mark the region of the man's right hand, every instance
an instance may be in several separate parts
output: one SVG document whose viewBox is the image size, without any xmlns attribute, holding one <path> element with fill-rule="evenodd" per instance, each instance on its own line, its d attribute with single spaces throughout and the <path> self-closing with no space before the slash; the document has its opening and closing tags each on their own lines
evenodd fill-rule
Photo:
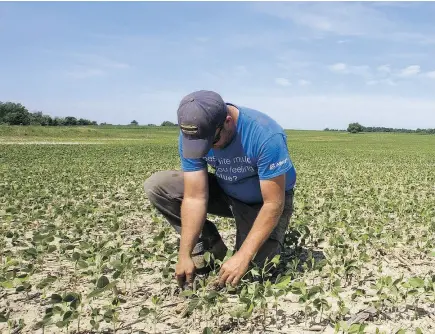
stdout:
<svg viewBox="0 0 435 334">
<path fill-rule="evenodd" d="M 192 285 L 195 273 L 195 266 L 193 261 L 191 257 L 189 256 L 185 256 L 187 257 L 180 257 L 176 265 L 175 271 L 175 275 L 178 282 L 178 285 L 183 288 L 186 281 L 190 286 Z"/>
</svg>

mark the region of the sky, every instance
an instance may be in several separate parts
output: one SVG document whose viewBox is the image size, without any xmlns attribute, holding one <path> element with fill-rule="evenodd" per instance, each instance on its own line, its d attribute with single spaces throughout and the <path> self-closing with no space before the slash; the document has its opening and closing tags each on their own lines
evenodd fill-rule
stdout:
<svg viewBox="0 0 435 334">
<path fill-rule="evenodd" d="M 183 96 L 193 91 L 203 89 L 216 91 L 228 102 L 262 111 L 275 119 L 286 129 L 344 129 L 353 121 L 363 125 L 414 129 L 435 127 L 435 3 L 423 2 L 118 2 L 0 2 L 0 101 L 22 102 L 30 112 L 41 111 L 54 117 L 71 116 L 114 124 L 129 124 L 133 119 L 142 124 L 159 124 L 167 120 L 176 122 L 177 107 Z"/>
</svg>

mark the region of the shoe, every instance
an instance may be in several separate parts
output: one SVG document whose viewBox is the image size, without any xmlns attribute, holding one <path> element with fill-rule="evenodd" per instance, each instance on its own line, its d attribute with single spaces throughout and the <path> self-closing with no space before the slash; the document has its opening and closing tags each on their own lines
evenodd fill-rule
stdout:
<svg viewBox="0 0 435 334">
<path fill-rule="evenodd" d="M 219 239 L 218 241 L 214 243 L 209 251 L 209 252 L 213 254 L 215 259 L 218 259 L 222 261 L 225 257 L 227 253 L 228 249 L 222 239 Z"/>
<path fill-rule="evenodd" d="M 204 256 L 205 252 L 210 252 L 213 256 L 216 261 L 218 259 L 222 261 L 225 257 L 228 249 L 222 239 L 220 239 L 217 241 L 207 249 L 202 248 L 202 244 L 195 246 L 194 250 L 192 253 L 192 259 L 195 265 L 196 271 L 199 274 L 205 274 L 210 272 L 214 266 L 212 257 L 208 266 Z"/>
</svg>

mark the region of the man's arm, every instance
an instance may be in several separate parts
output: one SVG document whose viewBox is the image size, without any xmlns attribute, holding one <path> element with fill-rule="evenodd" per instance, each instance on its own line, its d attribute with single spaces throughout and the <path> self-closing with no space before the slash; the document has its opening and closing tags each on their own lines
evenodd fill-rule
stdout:
<svg viewBox="0 0 435 334">
<path fill-rule="evenodd" d="M 179 254 L 179 258 L 190 257 L 193 249 L 196 244 L 206 218 L 208 198 L 208 176 L 207 169 L 202 169 L 202 170 L 191 172 L 184 172 L 184 194 L 181 209 L 181 224 L 182 224 L 180 245 Z"/>
<path fill-rule="evenodd" d="M 270 235 L 273 230 L 276 226 L 283 211 L 285 200 L 285 175 L 280 175 L 280 176 L 267 180 L 261 180 L 260 183 L 261 190 L 264 202 L 250 231 L 239 251 L 243 256 L 250 260 L 252 260 L 260 248 Z"/>
<path fill-rule="evenodd" d="M 263 204 L 249 233 L 238 252 L 223 265 L 220 272 L 220 284 L 223 285 L 226 283 L 236 286 L 247 270 L 250 262 L 263 244 L 268 238 L 278 222 L 283 210 L 285 201 L 285 174 L 266 180 L 261 180 L 260 185 L 263 198 Z"/>
<path fill-rule="evenodd" d="M 198 171 L 184 173 L 184 194 L 181 209 L 181 235 L 178 262 L 175 269 L 175 275 L 180 287 L 183 287 L 186 281 L 190 284 L 193 282 L 195 271 L 195 266 L 191 256 L 192 251 L 197 241 L 205 221 L 208 198 L 208 174 L 206 169 Z"/>
</svg>

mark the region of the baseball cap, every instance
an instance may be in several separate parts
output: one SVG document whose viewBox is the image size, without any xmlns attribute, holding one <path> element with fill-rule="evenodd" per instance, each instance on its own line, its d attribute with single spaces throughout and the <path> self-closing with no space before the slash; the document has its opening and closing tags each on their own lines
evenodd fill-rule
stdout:
<svg viewBox="0 0 435 334">
<path fill-rule="evenodd" d="M 205 90 L 199 90 L 186 95 L 181 101 L 177 113 L 179 126 L 183 134 L 182 138 L 183 156 L 186 158 L 200 158 L 205 156 L 212 146 L 215 135 L 216 129 L 225 122 L 227 114 L 227 107 L 221 96 L 216 92 Z"/>
</svg>

